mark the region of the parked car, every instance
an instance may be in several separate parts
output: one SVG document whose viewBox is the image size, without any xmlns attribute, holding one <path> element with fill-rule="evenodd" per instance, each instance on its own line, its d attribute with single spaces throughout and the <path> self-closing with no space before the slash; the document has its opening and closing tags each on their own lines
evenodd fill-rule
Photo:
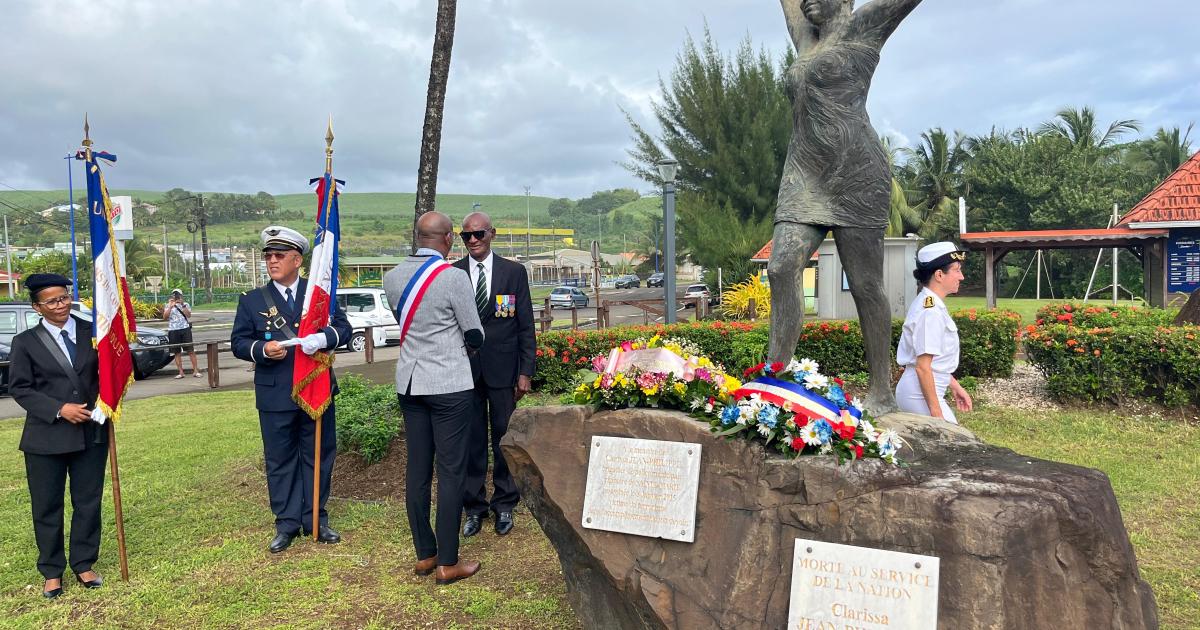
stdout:
<svg viewBox="0 0 1200 630">
<path fill-rule="evenodd" d="M 7 365 L 0 366 L 0 394 L 8 394 L 8 373 L 9 369 Z M 0 362 L 8 362 L 10 359 L 10 347 L 6 344 L 0 343 Z"/>
<path fill-rule="evenodd" d="M 579 289 L 574 287 L 561 286 L 552 290 L 549 298 L 551 307 L 568 308 L 576 308 L 587 307 L 589 302 L 588 297 L 584 292 Z"/>
<path fill-rule="evenodd" d="M 656 272 L 650 276 L 647 280 L 646 285 L 648 287 L 662 287 L 664 282 L 664 273 L 660 272 Z"/>
<path fill-rule="evenodd" d="M 364 350 L 366 345 L 366 327 L 374 326 L 373 342 L 375 346 L 399 344 L 401 330 L 394 313 L 389 306 L 385 291 L 379 288 L 353 287 L 339 287 L 337 291 L 337 303 L 345 312 L 354 334 L 341 346 L 358 353 Z"/>
<path fill-rule="evenodd" d="M 638 288 L 641 284 L 641 280 L 638 276 L 630 274 L 631 275 L 623 275 L 616 279 L 615 284 L 615 288 L 620 289 Z"/>
<path fill-rule="evenodd" d="M 172 361 L 172 355 L 167 349 L 155 347 L 168 345 L 168 336 L 164 330 L 138 324 L 137 341 L 130 345 L 134 351 L 134 377 L 139 380 L 143 379 Z M 39 325 L 41 317 L 33 308 L 30 303 L 13 302 L 0 305 L 0 343 L 10 345 L 13 336 L 33 326 Z M 91 309 L 76 301 L 72 306 L 75 315 L 86 321 L 91 321 Z"/>
<path fill-rule="evenodd" d="M 687 287 L 683 296 L 685 299 L 696 298 L 701 298 L 711 304 L 715 303 L 713 297 L 707 286 L 703 284 L 692 284 Z M 685 307 L 690 307 L 694 305 L 686 302 Z"/>
</svg>

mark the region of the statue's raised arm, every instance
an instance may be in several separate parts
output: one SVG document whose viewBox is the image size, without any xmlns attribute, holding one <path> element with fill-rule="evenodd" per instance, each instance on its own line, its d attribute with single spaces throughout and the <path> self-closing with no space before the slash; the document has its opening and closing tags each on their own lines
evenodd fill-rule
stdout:
<svg viewBox="0 0 1200 630">
<path fill-rule="evenodd" d="M 802 54 L 814 44 L 818 38 L 817 28 L 806 16 L 803 8 L 804 0 L 780 0 L 789 32 L 798 53 Z"/>
<path fill-rule="evenodd" d="M 873 43 L 876 47 L 881 48 L 889 36 L 894 32 L 901 22 L 907 16 L 920 4 L 921 0 L 874 0 L 854 11 L 849 30 L 852 38 Z"/>
</svg>

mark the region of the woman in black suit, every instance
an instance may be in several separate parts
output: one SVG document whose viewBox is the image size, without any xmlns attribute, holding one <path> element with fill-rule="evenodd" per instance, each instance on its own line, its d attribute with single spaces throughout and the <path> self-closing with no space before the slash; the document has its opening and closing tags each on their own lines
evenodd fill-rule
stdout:
<svg viewBox="0 0 1200 630">
<path fill-rule="evenodd" d="M 100 588 L 103 579 L 92 568 L 99 553 L 104 472 L 107 455 L 107 428 L 92 421 L 91 408 L 98 395 L 99 384 L 97 355 L 91 344 L 92 324 L 71 315 L 70 280 L 58 274 L 31 274 L 25 283 L 35 310 L 43 317 L 42 322 L 14 337 L 11 345 L 10 394 L 27 413 L 19 449 L 24 452 L 36 543 L 39 551 L 38 569 L 45 579 L 43 594 L 48 599 L 62 594 L 62 575 L 66 567 L 63 534 L 64 490 L 69 476 L 73 511 L 70 541 L 71 569 L 86 588 Z"/>
</svg>

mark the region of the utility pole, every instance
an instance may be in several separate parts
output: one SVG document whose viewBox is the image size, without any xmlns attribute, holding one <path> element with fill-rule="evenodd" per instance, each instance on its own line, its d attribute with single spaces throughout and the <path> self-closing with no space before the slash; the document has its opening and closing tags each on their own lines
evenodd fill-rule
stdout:
<svg viewBox="0 0 1200 630">
<path fill-rule="evenodd" d="M 196 262 L 196 233 L 198 230 L 198 225 L 196 221 L 188 221 L 185 228 L 192 234 L 192 247 L 190 251 L 191 260 L 189 268 L 189 281 L 191 297 L 191 303 L 195 305 L 195 299 L 196 275 L 197 271 Z"/>
<path fill-rule="evenodd" d="M 526 259 L 529 260 L 531 256 L 531 230 L 530 207 L 530 202 L 531 186 L 524 186 L 527 203 L 527 228 Z"/>
<path fill-rule="evenodd" d="M 197 195 L 198 207 L 198 216 L 201 235 L 201 241 L 206 299 L 210 304 L 213 300 L 211 272 L 209 258 L 209 244 L 207 236 L 206 223 L 206 215 L 204 209 L 202 195 Z"/>
<path fill-rule="evenodd" d="M 8 214 L 6 213 L 3 218 L 4 232 L 4 242 L 6 258 L 6 264 L 8 291 L 9 300 L 15 298 L 14 284 L 12 275 L 11 256 L 11 248 L 8 235 Z"/>
<path fill-rule="evenodd" d="M 168 252 L 169 250 L 167 236 L 167 226 L 164 220 L 163 227 L 163 255 L 164 263 L 163 272 L 167 287 L 170 283 L 169 274 L 169 265 Z"/>
</svg>

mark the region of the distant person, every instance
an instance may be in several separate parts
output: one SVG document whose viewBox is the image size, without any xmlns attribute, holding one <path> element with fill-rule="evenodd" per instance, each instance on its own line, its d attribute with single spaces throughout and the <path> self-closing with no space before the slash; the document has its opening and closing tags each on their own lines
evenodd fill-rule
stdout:
<svg viewBox="0 0 1200 630">
<path fill-rule="evenodd" d="M 465 522 L 462 535 L 469 537 L 478 534 L 489 511 L 495 515 L 495 532 L 499 535 L 509 534 L 514 526 L 513 511 L 519 500 L 519 493 L 500 448 L 500 440 L 506 433 L 510 417 L 518 401 L 531 390 L 536 346 L 532 307 L 526 268 L 520 264 L 496 255 L 490 247 L 496 233 L 488 214 L 475 211 L 464 218 L 460 234 L 469 255 L 453 264 L 468 273 L 485 336 L 483 347 L 470 358 L 477 409 L 472 419 L 467 458 L 467 473 L 464 497 Z M 492 463 L 492 498 L 488 500 L 486 481 L 489 458 L 489 443 Z"/>
<path fill-rule="evenodd" d="M 973 406 L 971 397 L 953 376 L 960 360 L 960 343 L 957 328 L 944 303 L 946 296 L 957 292 L 964 277 L 961 269 L 967 255 L 952 242 L 939 242 L 922 247 L 917 253 L 917 266 L 913 274 L 922 289 L 908 309 L 897 351 L 897 362 L 905 369 L 896 387 L 896 400 L 901 411 L 931 416 L 957 424 L 957 418 L 944 399 L 947 388 L 951 389 L 957 408 L 969 412 Z"/>
<path fill-rule="evenodd" d="M 104 580 L 92 568 L 98 557 L 101 539 L 101 514 L 108 436 L 106 428 L 92 420 L 92 407 L 99 394 L 98 357 L 92 345 L 92 324 L 71 314 L 72 301 L 67 278 L 56 274 L 31 274 L 25 282 L 33 307 L 42 318 L 40 322 L 12 338 L 9 371 L 11 397 L 27 412 L 19 449 L 23 451 L 31 502 L 35 540 L 39 551 L 37 566 L 45 580 L 42 596 L 52 599 L 63 594 L 62 576 L 68 562 L 64 550 L 64 490 L 69 477 L 72 509 L 70 543 L 70 567 L 84 588 L 100 588 Z"/>
<path fill-rule="evenodd" d="M 190 318 L 192 314 L 188 303 L 184 299 L 182 291 L 178 289 L 173 289 L 170 297 L 164 308 L 163 319 L 168 321 L 167 327 L 169 344 L 191 344 L 193 340 Z M 172 351 L 178 372 L 174 378 L 181 379 L 185 376 L 182 359 L 183 352 L 189 353 L 192 369 L 192 375 L 198 379 L 201 375 L 198 366 L 197 356 L 192 345 L 185 345 L 180 347 L 173 347 Z"/>
<path fill-rule="evenodd" d="M 427 212 L 416 221 L 417 250 L 384 276 L 383 287 L 402 327 L 399 355 L 395 373 L 397 393 L 404 416 L 407 448 L 406 485 L 406 509 L 416 554 L 414 573 L 422 575 L 434 574 L 437 584 L 447 584 L 473 576 L 480 568 L 480 563 L 459 558 L 459 533 L 471 422 L 475 411 L 475 393 L 468 354 L 476 352 L 484 343 L 484 336 L 468 275 L 445 261 L 454 239 L 450 218 L 438 212 Z M 431 483 L 436 461 L 438 486 L 436 527 L 430 525 Z"/>
<path fill-rule="evenodd" d="M 312 523 L 315 422 L 292 399 L 295 352 L 310 354 L 322 350 L 338 348 L 353 334 L 342 307 L 335 307 L 330 326 L 300 339 L 297 345 L 284 346 L 280 343 L 297 337 L 308 281 L 298 275 L 309 241 L 300 233 L 286 227 L 271 226 L 262 231 L 263 257 L 272 282 L 244 293 L 239 298 L 231 339 L 234 356 L 255 363 L 254 386 L 264 450 L 264 462 L 271 509 L 275 516 L 276 534 L 267 547 L 271 553 L 283 552 L 302 531 L 308 536 L 316 529 L 318 542 L 332 544 L 340 542 L 340 535 L 329 526 L 325 508 L 336 451 L 335 405 L 331 403 L 322 416 L 322 429 L 319 510 L 318 523 Z M 332 380 L 332 393 L 337 395 L 337 383 Z"/>
</svg>

